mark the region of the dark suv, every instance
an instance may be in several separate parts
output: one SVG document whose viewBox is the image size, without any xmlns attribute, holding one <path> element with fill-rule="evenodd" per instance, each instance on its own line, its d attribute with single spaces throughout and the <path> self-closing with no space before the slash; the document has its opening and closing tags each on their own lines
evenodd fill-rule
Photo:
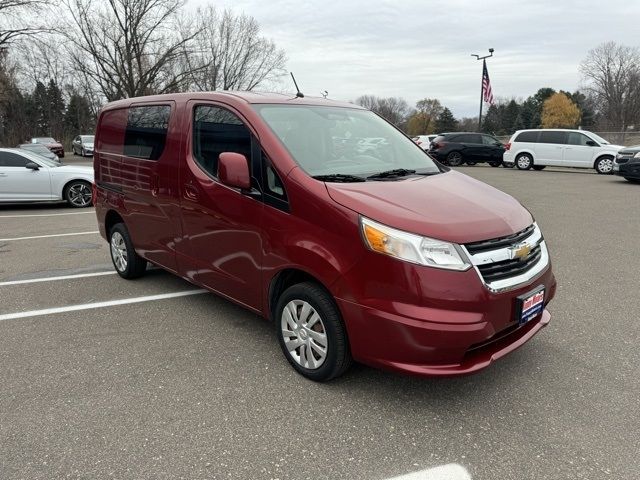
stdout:
<svg viewBox="0 0 640 480">
<path fill-rule="evenodd" d="M 482 162 L 487 162 L 494 167 L 499 167 L 502 163 L 502 159 L 505 148 L 501 142 L 496 138 L 490 135 L 477 133 L 456 132 L 452 133 L 446 133 L 438 135 L 431 143 L 428 153 L 434 158 L 441 162 L 451 166 L 459 166 L 465 163 L 472 165 Z"/>
</svg>

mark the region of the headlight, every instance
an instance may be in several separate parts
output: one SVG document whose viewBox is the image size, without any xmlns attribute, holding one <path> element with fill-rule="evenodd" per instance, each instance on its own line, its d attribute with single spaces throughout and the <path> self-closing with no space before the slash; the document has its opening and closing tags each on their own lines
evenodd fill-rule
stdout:
<svg viewBox="0 0 640 480">
<path fill-rule="evenodd" d="M 639 152 L 635 154 L 634 157 L 635 158 L 640 158 L 640 152 Z"/>
<path fill-rule="evenodd" d="M 438 268 L 461 271 L 466 270 L 471 266 L 464 258 L 458 246 L 452 243 L 421 236 L 391 228 L 361 216 L 361 226 L 365 243 L 373 251 L 391 256 L 412 263 Z"/>
</svg>

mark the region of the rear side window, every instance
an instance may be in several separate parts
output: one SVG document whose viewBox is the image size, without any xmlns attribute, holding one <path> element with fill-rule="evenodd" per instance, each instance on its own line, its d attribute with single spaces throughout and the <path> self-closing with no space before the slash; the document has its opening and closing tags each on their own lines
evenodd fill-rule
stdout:
<svg viewBox="0 0 640 480">
<path fill-rule="evenodd" d="M 30 160 L 17 154 L 8 152 L 0 152 L 0 167 L 24 167 Z"/>
<path fill-rule="evenodd" d="M 493 146 L 500 142 L 495 138 L 490 136 L 484 135 L 482 135 L 482 142 L 484 145 Z"/>
<path fill-rule="evenodd" d="M 126 132 L 124 142 L 124 155 L 132 157 L 150 160 L 156 160 L 161 156 L 165 145 L 170 114 L 171 107 L 167 105 L 162 105 L 158 106 L 141 106 L 129 108 Z"/>
<path fill-rule="evenodd" d="M 209 174 L 217 177 L 218 159 L 220 154 L 224 152 L 231 152 L 243 154 L 249 160 L 251 153 L 251 133 L 237 115 L 225 109 L 216 106 L 200 105 L 194 108 L 193 137 L 193 154 L 198 164 Z"/>
<path fill-rule="evenodd" d="M 557 131 L 540 131 L 539 143 L 556 144 L 566 144 L 567 138 L 567 132 Z"/>
<path fill-rule="evenodd" d="M 585 135 L 581 133 L 575 132 L 570 132 L 568 135 L 568 141 L 567 143 L 571 145 L 588 146 L 587 142 L 592 141 L 591 138 L 590 138 Z"/>
<path fill-rule="evenodd" d="M 518 142 L 537 143 L 538 141 L 538 136 L 540 132 L 536 131 L 526 131 L 519 134 L 514 141 L 514 142 Z"/>
<path fill-rule="evenodd" d="M 480 135 L 476 134 L 466 134 L 468 135 L 463 135 L 464 139 L 461 141 L 464 143 L 468 143 L 479 144 L 483 143 Z"/>
</svg>

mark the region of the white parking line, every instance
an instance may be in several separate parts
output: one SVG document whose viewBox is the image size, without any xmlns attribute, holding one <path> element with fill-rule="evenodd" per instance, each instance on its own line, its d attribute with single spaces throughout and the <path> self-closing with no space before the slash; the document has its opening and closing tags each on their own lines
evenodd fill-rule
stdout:
<svg viewBox="0 0 640 480">
<path fill-rule="evenodd" d="M 387 479 L 388 480 L 472 480 L 471 476 L 465 468 L 458 464 L 448 464 L 433 468 L 411 473 Z"/>
<path fill-rule="evenodd" d="M 58 237 L 71 236 L 82 235 L 95 234 L 100 232 L 98 231 L 88 231 L 86 232 L 78 232 L 70 233 L 56 234 L 36 236 L 23 237 L 7 238 L 0 238 L 0 242 L 37 239 L 46 238 Z"/>
<path fill-rule="evenodd" d="M 116 274 L 116 270 L 109 270 L 111 271 L 93 272 L 92 273 L 76 274 L 62 276 L 42 277 L 38 278 L 22 280 L 0 282 L 0 286 L 6 286 L 26 284 L 72 279 L 82 278 L 89 277 L 93 277 Z"/>
<path fill-rule="evenodd" d="M 0 321 L 9 320 L 62 313 L 100 308 L 129 304 L 146 302 L 181 297 L 206 293 L 208 291 L 201 289 L 146 296 L 92 303 L 74 305 L 37 310 L 5 314 L 0 315 Z"/>
<path fill-rule="evenodd" d="M 48 217 L 59 216 L 91 214 L 95 215 L 95 211 L 89 211 L 85 212 L 73 212 L 67 213 L 45 214 L 36 214 L 14 215 L 0 215 L 0 219 L 7 218 L 17 218 L 40 217 Z"/>
</svg>

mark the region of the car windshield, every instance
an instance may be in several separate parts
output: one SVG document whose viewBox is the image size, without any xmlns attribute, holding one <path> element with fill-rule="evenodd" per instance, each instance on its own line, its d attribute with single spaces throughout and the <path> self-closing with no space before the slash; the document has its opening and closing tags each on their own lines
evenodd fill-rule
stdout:
<svg viewBox="0 0 640 480">
<path fill-rule="evenodd" d="M 29 151 L 21 150 L 20 154 L 32 160 L 41 165 L 51 167 L 57 167 L 62 166 L 57 162 L 49 159 L 43 156 L 33 152 Z"/>
<path fill-rule="evenodd" d="M 94 136 L 83 135 L 82 137 L 81 135 L 81 141 L 84 143 L 93 143 L 94 141 Z"/>
<path fill-rule="evenodd" d="M 413 171 L 419 174 L 434 174 L 442 171 L 422 149 L 387 122 L 372 112 L 367 110 L 328 106 L 264 104 L 254 106 L 260 115 L 279 138 L 303 170 L 312 176 L 340 175 L 364 177 L 394 170 Z"/>
<path fill-rule="evenodd" d="M 57 143 L 53 138 L 49 137 L 36 137 L 38 138 L 34 138 L 34 142 L 37 143 Z"/>
<path fill-rule="evenodd" d="M 609 144 L 611 143 L 601 137 L 591 132 L 590 133 L 590 134 L 594 140 L 601 144 Z"/>
</svg>

